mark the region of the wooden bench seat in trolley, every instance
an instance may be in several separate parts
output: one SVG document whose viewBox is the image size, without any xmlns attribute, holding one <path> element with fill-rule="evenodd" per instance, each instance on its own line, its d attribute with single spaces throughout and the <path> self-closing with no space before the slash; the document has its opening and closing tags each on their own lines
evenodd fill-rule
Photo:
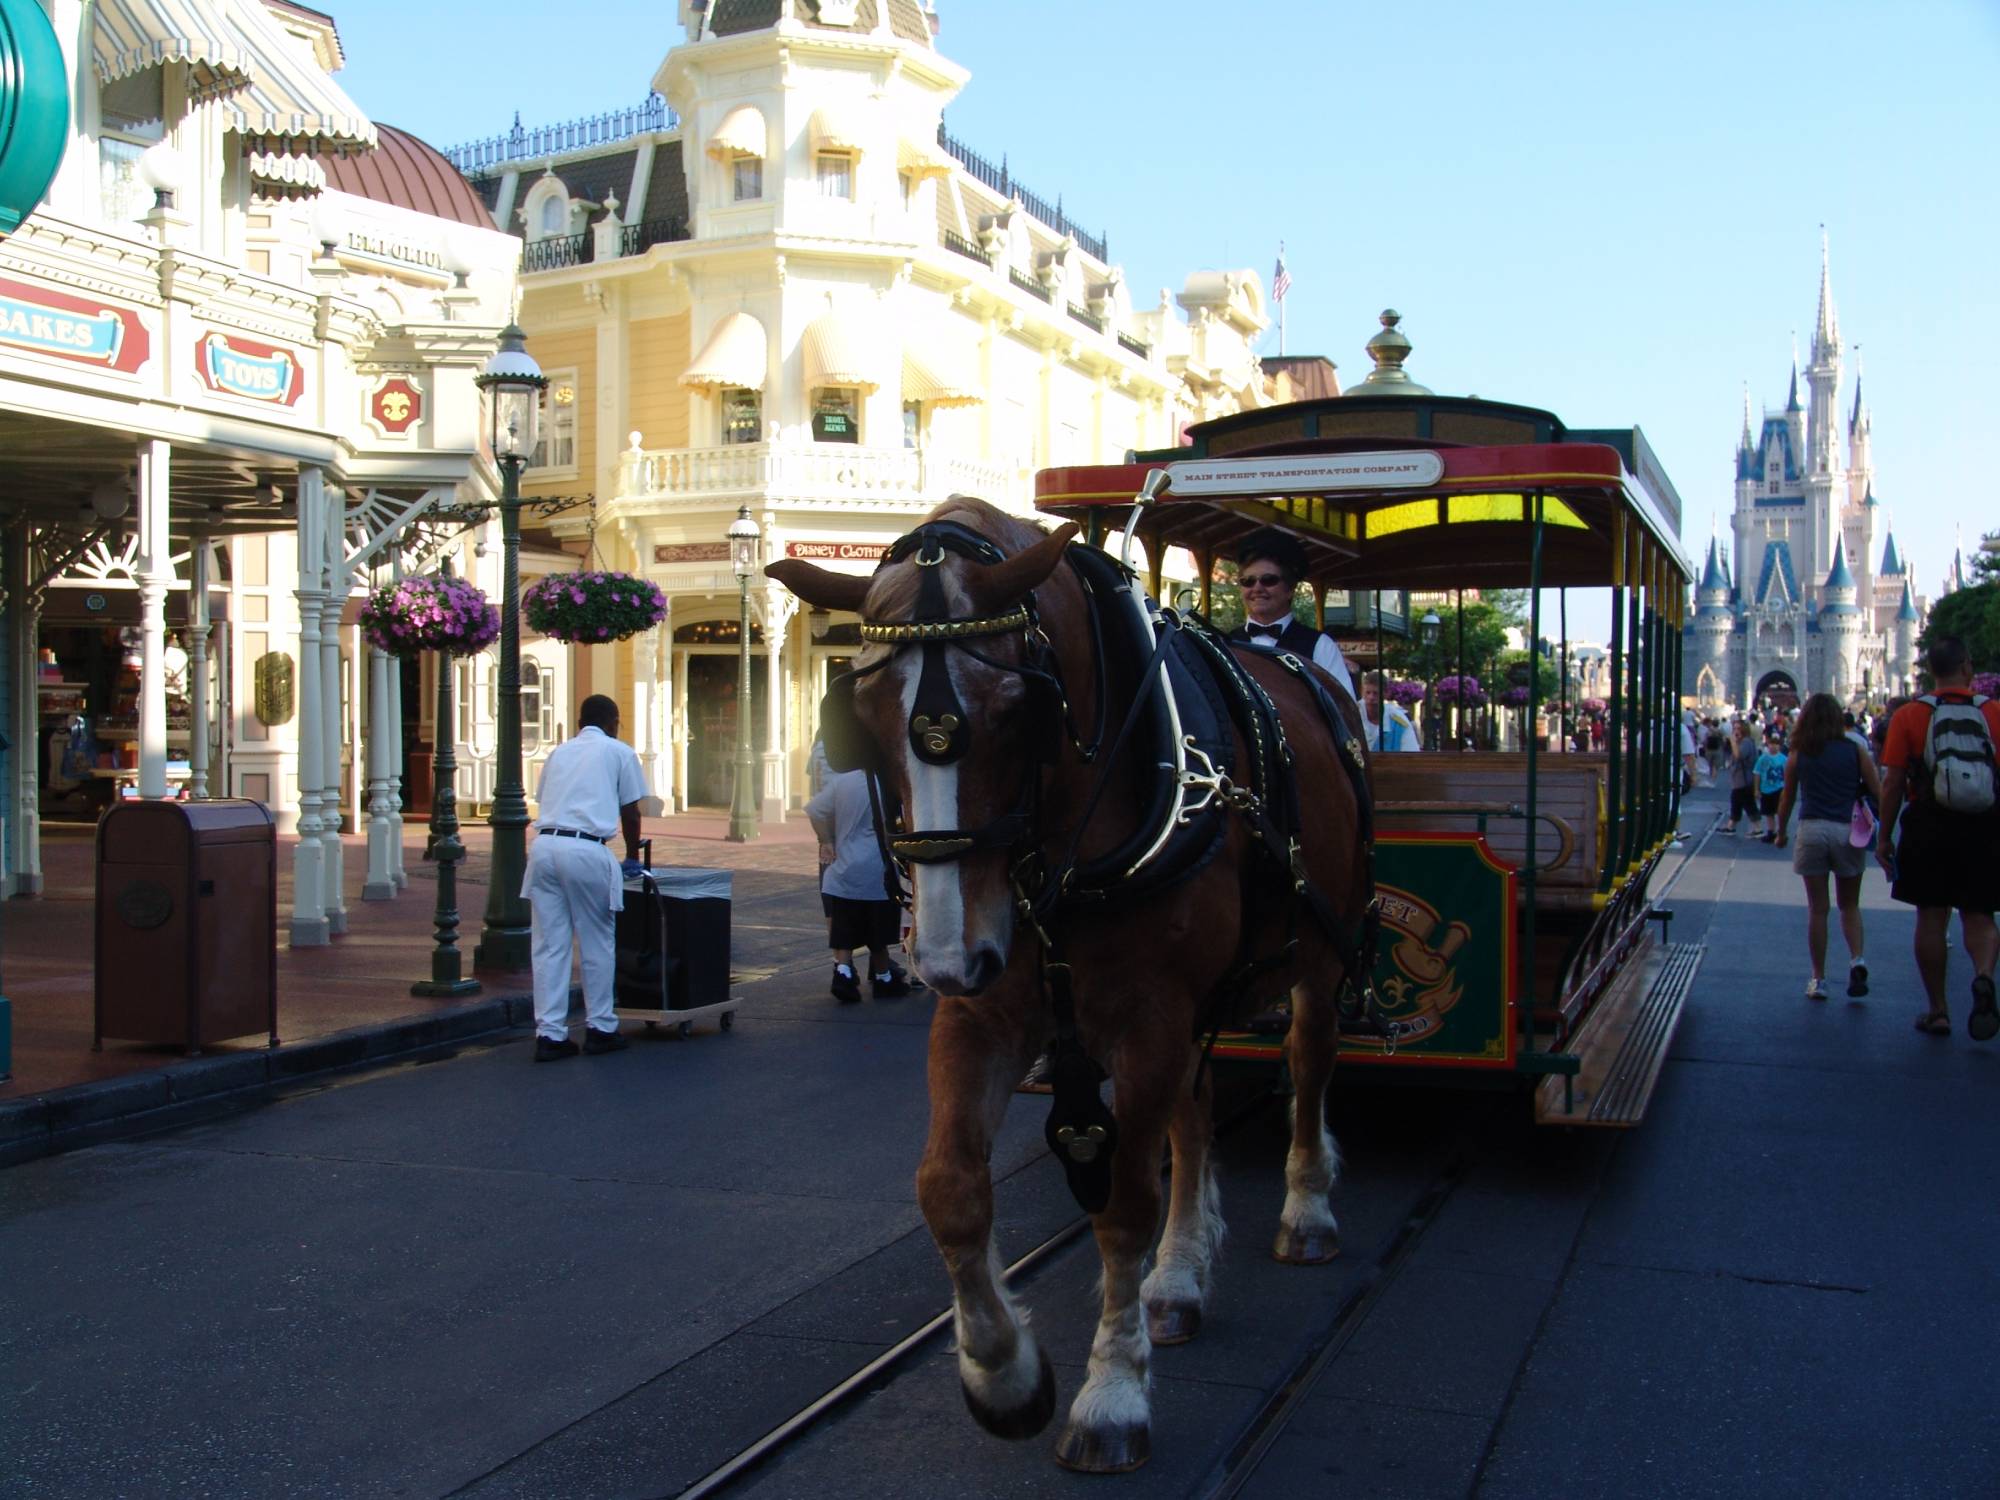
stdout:
<svg viewBox="0 0 2000 1500">
<path fill-rule="evenodd" d="M 1415 831 L 1468 832 L 1477 830 L 1483 817 L 1485 841 L 1498 859 L 1523 871 L 1528 861 L 1528 758 L 1525 752 L 1442 751 L 1375 755 L 1371 760 L 1377 827 L 1384 834 Z M 1544 909 L 1589 909 L 1598 884 L 1602 862 L 1607 757 L 1603 754 L 1544 753 L 1537 756 L 1536 842 L 1537 906 Z"/>
</svg>

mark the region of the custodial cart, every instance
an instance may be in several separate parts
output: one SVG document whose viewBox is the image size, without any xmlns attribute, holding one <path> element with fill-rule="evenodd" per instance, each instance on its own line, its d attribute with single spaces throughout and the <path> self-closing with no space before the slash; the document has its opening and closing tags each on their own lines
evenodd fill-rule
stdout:
<svg viewBox="0 0 2000 1500">
<path fill-rule="evenodd" d="M 624 885 L 624 909 L 616 915 L 615 942 L 614 1011 L 622 1019 L 642 1019 L 650 1026 L 673 1025 L 684 1038 L 691 1034 L 694 1021 L 715 1018 L 722 1030 L 731 1029 L 738 1002 L 730 993 L 730 920 L 733 879 L 729 871 L 692 868 L 650 868 L 650 842 L 641 844 L 648 867 Z"/>
</svg>

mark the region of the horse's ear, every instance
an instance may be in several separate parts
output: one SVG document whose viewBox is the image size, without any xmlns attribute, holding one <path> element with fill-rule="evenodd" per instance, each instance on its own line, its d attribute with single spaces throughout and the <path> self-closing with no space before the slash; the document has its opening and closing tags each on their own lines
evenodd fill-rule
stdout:
<svg viewBox="0 0 2000 1500">
<path fill-rule="evenodd" d="M 976 609 L 983 613 L 991 612 L 1022 599 L 1047 579 L 1059 564 L 1070 541 L 1080 530 L 1075 523 L 1066 523 L 1026 550 L 989 567 L 970 570 L 961 578 Z"/>
<path fill-rule="evenodd" d="M 786 559 L 769 564 L 765 569 L 766 576 L 781 584 L 811 607 L 859 613 L 872 581 L 871 577 L 830 571 L 801 559 Z"/>
</svg>

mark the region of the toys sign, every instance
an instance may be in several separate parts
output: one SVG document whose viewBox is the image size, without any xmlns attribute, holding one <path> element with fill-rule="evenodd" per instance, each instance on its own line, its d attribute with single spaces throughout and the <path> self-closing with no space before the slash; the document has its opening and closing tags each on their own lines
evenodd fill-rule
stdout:
<svg viewBox="0 0 2000 1500">
<path fill-rule="evenodd" d="M 296 403 L 304 388 L 304 368 L 290 350 L 211 330 L 196 343 L 197 369 L 204 383 L 213 391 L 247 400 L 290 407 Z"/>
</svg>

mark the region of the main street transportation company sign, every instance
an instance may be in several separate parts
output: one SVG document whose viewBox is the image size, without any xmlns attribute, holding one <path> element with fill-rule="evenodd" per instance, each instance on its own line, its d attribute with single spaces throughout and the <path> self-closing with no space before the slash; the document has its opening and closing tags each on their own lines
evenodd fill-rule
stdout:
<svg viewBox="0 0 2000 1500">
<path fill-rule="evenodd" d="M 214 391 L 261 403 L 286 406 L 295 404 L 303 390 L 304 370 L 298 359 L 290 350 L 211 330 L 196 345 L 198 371 L 205 384 Z"/>
<path fill-rule="evenodd" d="M 1333 490 L 1358 490 L 1431 486 L 1444 476 L 1442 456 L 1432 451 L 1364 452 L 1329 455 L 1234 459 L 1183 460 L 1166 465 L 1170 492 L 1183 496 L 1301 494 Z"/>
<path fill-rule="evenodd" d="M 0 277 L 0 346 L 130 374 L 144 365 L 149 353 L 149 338 L 137 312 Z"/>
</svg>

